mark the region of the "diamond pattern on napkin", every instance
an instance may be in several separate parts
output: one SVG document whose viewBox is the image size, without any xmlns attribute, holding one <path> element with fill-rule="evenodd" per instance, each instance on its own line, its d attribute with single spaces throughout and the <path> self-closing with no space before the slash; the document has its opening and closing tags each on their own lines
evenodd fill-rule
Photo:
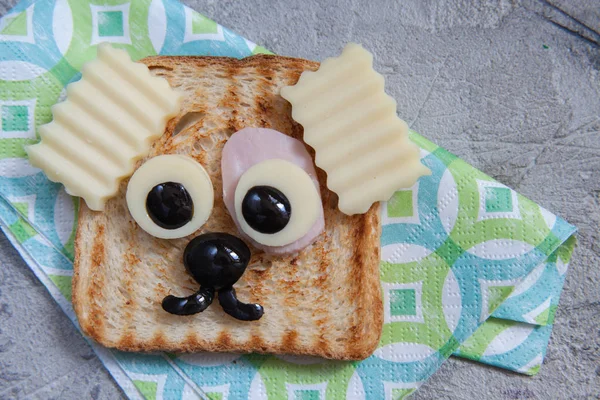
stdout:
<svg viewBox="0 0 600 400">
<path fill-rule="evenodd" d="M 23 139 L 36 139 L 34 120 L 36 99 L 31 99 L 27 100 L 10 100 L 6 101 L 0 100 L 0 139 L 18 138 Z"/>
<path fill-rule="evenodd" d="M 382 283 L 384 298 L 384 322 L 390 322 L 409 321 L 424 323 L 422 299 L 422 290 L 423 282 L 420 281 L 406 284 L 394 283 Z"/>
<path fill-rule="evenodd" d="M 518 200 L 517 193 L 505 186 L 496 182 L 484 181 L 477 181 L 479 193 L 480 203 L 478 218 L 479 221 L 488 219 L 501 218 L 505 218 L 521 219 Z"/>
<path fill-rule="evenodd" d="M 129 17 L 130 3 L 113 6 L 103 6 L 90 4 L 92 32 L 91 45 L 95 45 L 104 42 L 127 44 L 131 44 L 130 30 L 129 25 Z"/>
<path fill-rule="evenodd" d="M 15 41 L 27 43 L 35 43 L 33 32 L 33 18 L 34 4 L 24 10 L 19 12 L 12 12 L 6 15 L 1 19 L 0 26 L 0 41 L 5 40 Z"/>
</svg>

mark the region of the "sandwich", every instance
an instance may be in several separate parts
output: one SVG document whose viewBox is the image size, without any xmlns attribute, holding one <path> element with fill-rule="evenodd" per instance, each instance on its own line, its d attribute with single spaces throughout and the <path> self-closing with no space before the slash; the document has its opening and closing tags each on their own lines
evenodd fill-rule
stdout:
<svg viewBox="0 0 600 400">
<path fill-rule="evenodd" d="M 384 315 L 379 281 L 380 235 L 379 197 L 393 194 L 392 185 L 410 184 L 428 171 L 418 162 L 418 150 L 405 151 L 402 163 L 413 163 L 414 177 L 380 173 L 371 166 L 357 170 L 344 156 L 325 151 L 315 132 L 321 129 L 301 110 L 313 95 L 299 84 L 320 88 L 326 72 L 334 73 L 335 65 L 279 56 L 258 55 L 242 59 L 184 56 L 153 56 L 128 65 L 125 52 L 100 46 L 97 64 L 83 70 L 83 82 L 67 90 L 67 105 L 53 109 L 55 120 L 39 131 L 43 142 L 27 149 L 32 163 L 43 168 L 51 179 L 65 183 L 68 192 L 82 197 L 75 246 L 73 305 L 82 331 L 100 344 L 125 351 L 214 352 L 251 352 L 318 356 L 338 360 L 366 359 L 378 346 Z M 372 130 L 386 147 L 407 146 L 406 126 L 381 116 L 381 110 L 392 112 L 389 101 L 384 97 Z M 70 117 L 71 108 L 86 116 L 82 131 L 91 130 L 93 152 L 74 155 L 66 150 L 74 142 L 86 147 L 73 128 L 83 119 Z M 368 99 L 379 101 L 384 84 L 377 79 L 355 94 L 350 93 L 343 100 L 350 103 L 369 89 Z M 110 151 L 110 143 L 99 132 L 114 135 L 117 130 L 128 136 Z M 351 46 L 342 65 L 364 53 Z M 114 113 L 91 108 L 89 95 Z M 352 106 L 330 102 L 337 113 Z M 364 177 L 364 186 L 357 185 L 351 174 Z"/>
</svg>

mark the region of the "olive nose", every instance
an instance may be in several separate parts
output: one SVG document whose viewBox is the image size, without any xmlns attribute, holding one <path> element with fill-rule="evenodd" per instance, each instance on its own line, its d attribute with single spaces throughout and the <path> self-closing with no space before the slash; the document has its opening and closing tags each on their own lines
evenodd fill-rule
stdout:
<svg viewBox="0 0 600 400">
<path fill-rule="evenodd" d="M 201 286 L 213 288 L 217 290 L 231 286 L 242 276 L 250 260 L 251 254 L 250 250 L 246 244 L 239 238 L 227 233 L 218 232 L 216 233 L 208 233 L 197 236 L 189 242 L 185 249 L 183 258 L 184 264 L 186 269 Z"/>
</svg>

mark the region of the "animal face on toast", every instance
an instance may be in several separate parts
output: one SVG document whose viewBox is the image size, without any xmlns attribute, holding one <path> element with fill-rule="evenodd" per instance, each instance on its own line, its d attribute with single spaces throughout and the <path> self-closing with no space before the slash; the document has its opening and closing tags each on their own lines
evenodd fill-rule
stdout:
<svg viewBox="0 0 600 400">
<path fill-rule="evenodd" d="M 416 147 L 408 142 L 406 125 L 397 118 L 378 78 L 369 76 L 372 61 L 362 47 L 347 47 L 339 58 L 318 63 L 276 56 L 256 56 L 241 60 L 213 57 L 150 57 L 137 64 L 126 60 L 124 52 L 100 45 L 98 58 L 83 69 L 83 79 L 67 88 L 67 101 L 54 107 L 54 121 L 39 130 L 43 141 L 29 149 L 30 161 L 44 169 L 50 179 L 64 183 L 68 193 L 83 197 L 77 234 L 73 302 L 82 330 L 100 343 L 123 350 L 228 351 L 306 354 L 338 359 L 363 359 L 373 352 L 381 334 L 382 310 L 378 271 L 380 226 L 378 201 L 389 198 L 397 188 L 410 186 L 428 170 L 420 164 Z M 356 89 L 347 79 L 356 68 L 368 81 Z M 103 110 L 91 110 L 79 104 L 86 95 L 104 106 Z M 71 132 L 79 117 L 68 117 L 72 108 L 88 122 L 77 133 Z M 69 146 L 80 151 L 69 160 L 61 156 Z M 111 80 L 93 80 L 99 72 L 110 70 Z M 88 152 L 83 143 L 89 139 L 94 147 Z M 59 133 L 76 143 L 57 140 Z"/>
<path fill-rule="evenodd" d="M 221 159 L 221 167 L 216 176 L 211 176 L 194 156 L 198 156 L 197 150 L 186 154 L 156 155 L 143 163 L 134 173 L 127 185 L 126 198 L 129 212 L 139 227 L 149 234 L 160 239 L 174 239 L 188 236 L 199 231 L 211 216 L 214 200 L 213 177 L 220 185 L 219 194 L 237 228 L 235 234 L 211 231 L 195 236 L 185 247 L 183 261 L 185 268 L 200 286 L 198 291 L 184 298 L 169 295 L 161 302 L 164 310 L 175 315 L 189 315 L 204 311 L 213 301 L 216 291 L 223 310 L 231 316 L 240 320 L 252 321 L 262 317 L 264 310 L 259 304 L 247 304 L 238 300 L 233 286 L 243 274 L 250 260 L 251 251 L 241 238 L 264 252 L 282 255 L 296 253 L 315 241 L 324 228 L 323 210 L 318 178 L 310 155 L 302 142 L 275 130 L 262 128 L 244 128 L 231 136 L 228 140 L 213 144 L 210 150 L 213 159 Z M 203 119 L 177 133 L 192 136 L 206 130 L 202 128 Z M 173 139 L 173 133 L 164 136 Z M 167 142 L 165 148 L 173 145 Z"/>
</svg>

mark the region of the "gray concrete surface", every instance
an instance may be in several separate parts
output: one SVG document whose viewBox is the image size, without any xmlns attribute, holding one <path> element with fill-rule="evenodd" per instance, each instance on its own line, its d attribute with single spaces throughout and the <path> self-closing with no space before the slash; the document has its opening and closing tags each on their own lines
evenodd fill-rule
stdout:
<svg viewBox="0 0 600 400">
<path fill-rule="evenodd" d="M 452 358 L 415 394 L 414 399 L 588 399 L 600 397 L 600 88 L 600 1 L 478 0 L 403 1 L 398 4 L 388 1 L 259 1 L 251 2 L 186 0 L 186 4 L 277 53 L 319 60 L 338 53 L 346 41 L 360 41 L 376 55 L 376 68 L 386 75 L 388 92 L 398 100 L 398 113 L 416 130 L 579 227 L 579 242 L 567 280 L 545 364 L 537 377 L 527 377 Z M 114 399 L 123 396 L 94 354 L 4 238 L 0 238 L 0 398 Z M 0 13 L 4 13 L 16 0 L 0 0 Z"/>
</svg>

